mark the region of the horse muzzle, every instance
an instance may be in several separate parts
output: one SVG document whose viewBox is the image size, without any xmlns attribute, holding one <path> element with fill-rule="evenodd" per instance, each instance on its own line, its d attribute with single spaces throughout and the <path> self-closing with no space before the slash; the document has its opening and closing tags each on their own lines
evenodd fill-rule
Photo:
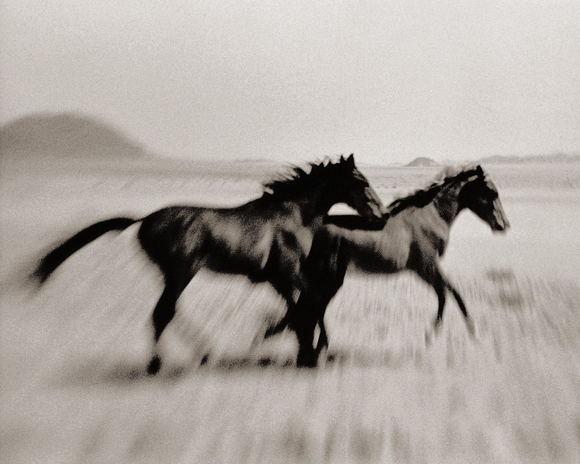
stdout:
<svg viewBox="0 0 580 464">
<path fill-rule="evenodd" d="M 502 206 L 498 199 L 494 201 L 494 208 L 493 213 L 494 219 L 492 229 L 495 232 L 504 232 L 511 227 L 510 223 L 506 216 Z"/>
</svg>

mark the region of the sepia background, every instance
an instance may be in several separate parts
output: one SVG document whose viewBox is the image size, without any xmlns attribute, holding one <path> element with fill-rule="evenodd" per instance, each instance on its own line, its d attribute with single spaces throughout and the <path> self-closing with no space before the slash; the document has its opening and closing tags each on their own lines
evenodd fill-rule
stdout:
<svg viewBox="0 0 580 464">
<path fill-rule="evenodd" d="M 580 272 L 577 264 L 580 253 L 580 60 L 579 5 L 575 2 L 295 2 L 198 2 L 39 2 L 4 0 L 0 7 L 0 444 L 3 463 L 388 462 L 576 462 L 580 451 Z M 325 316 L 333 359 L 314 369 L 295 369 L 297 342 L 291 332 L 261 341 L 268 322 L 283 316 L 284 303 L 267 284 L 252 285 L 244 278 L 200 272 L 180 299 L 178 313 L 160 342 L 166 363 L 158 377 L 144 375 L 153 339 L 149 318 L 162 289 L 161 276 L 137 245 L 136 226 L 101 237 L 68 259 L 39 290 L 28 278 L 40 258 L 57 243 L 98 220 L 121 215 L 140 217 L 169 204 L 233 206 L 260 196 L 263 183 L 295 164 L 351 152 L 386 204 L 428 184 L 447 163 L 480 162 L 496 184 L 512 229 L 498 235 L 470 212 L 460 214 L 441 265 L 464 297 L 477 329 L 477 340 L 470 338 L 455 302 L 448 301 L 442 331 L 428 348 L 424 336 L 436 313 L 437 300 L 432 290 L 413 275 L 381 276 L 349 275 Z"/>
<path fill-rule="evenodd" d="M 266 159 L 311 161 L 313 157 L 355 152 L 361 161 L 377 164 L 408 161 L 426 155 L 439 159 L 462 160 L 484 156 L 571 153 L 580 151 L 580 27 L 580 4 L 574 0 L 448 0 L 292 1 L 273 0 L 176 1 L 103 0 L 89 4 L 81 0 L 3 0 L 0 5 L 1 94 L 0 121 L 4 122 L 39 111 L 72 111 L 90 114 L 123 129 L 155 153 L 167 157 L 217 159 Z"/>
</svg>

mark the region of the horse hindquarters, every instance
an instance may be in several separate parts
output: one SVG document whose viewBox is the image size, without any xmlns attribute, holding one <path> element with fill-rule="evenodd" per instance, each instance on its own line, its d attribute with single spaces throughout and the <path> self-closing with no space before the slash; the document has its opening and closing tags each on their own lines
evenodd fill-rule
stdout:
<svg viewBox="0 0 580 464">
<path fill-rule="evenodd" d="M 201 266 L 201 262 L 198 262 L 196 268 L 189 268 L 189 272 L 178 273 L 178 271 L 169 273 L 164 271 L 165 288 L 152 313 L 152 320 L 154 331 L 154 340 L 156 345 L 163 332 L 175 315 L 177 301 L 184 290 Z M 162 365 L 159 356 L 156 352 L 148 365 L 148 373 L 152 375 L 156 374 Z"/>
<path fill-rule="evenodd" d="M 170 214 L 172 210 L 168 209 L 157 212 L 145 219 L 138 233 L 139 242 L 151 261 L 158 266 L 164 278 L 165 288 L 152 314 L 152 319 L 154 331 L 154 340 L 156 344 L 164 330 L 175 315 L 177 301 L 188 284 L 203 265 L 204 259 L 201 253 L 201 249 L 203 245 L 203 234 L 198 230 L 191 236 L 187 236 L 187 230 L 182 221 L 176 221 L 176 214 Z M 155 354 L 148 367 L 149 374 L 154 374 L 159 371 L 161 364 L 158 354 Z"/>
</svg>

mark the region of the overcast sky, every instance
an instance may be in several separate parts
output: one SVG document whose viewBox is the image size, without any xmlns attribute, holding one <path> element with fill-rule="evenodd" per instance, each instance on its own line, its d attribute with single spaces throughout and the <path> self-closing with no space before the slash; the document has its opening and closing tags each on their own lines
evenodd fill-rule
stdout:
<svg viewBox="0 0 580 464">
<path fill-rule="evenodd" d="M 210 159 L 272 158 L 296 161 L 354 152 L 359 162 L 375 163 L 406 162 L 420 155 L 453 161 L 495 154 L 580 153 L 580 0 L 533 0 L 451 0 L 285 1 L 107 0 L 0 0 L 0 123 L 34 112 L 78 111 L 110 122 L 159 155 Z"/>
</svg>

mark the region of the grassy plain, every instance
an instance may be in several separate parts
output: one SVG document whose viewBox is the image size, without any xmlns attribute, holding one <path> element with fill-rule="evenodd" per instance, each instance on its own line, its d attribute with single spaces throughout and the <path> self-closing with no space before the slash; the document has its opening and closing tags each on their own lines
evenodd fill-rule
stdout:
<svg viewBox="0 0 580 464">
<path fill-rule="evenodd" d="M 464 297 L 477 326 L 479 340 L 470 339 L 455 303 L 448 302 L 443 329 L 431 346 L 425 347 L 424 334 L 436 313 L 436 295 L 414 276 L 349 276 L 327 312 L 327 326 L 336 360 L 313 370 L 296 370 L 292 365 L 298 346 L 290 333 L 255 345 L 268 320 L 283 315 L 283 303 L 267 285 L 252 286 L 244 279 L 201 273 L 187 288 L 176 317 L 162 340 L 167 364 L 158 378 L 143 375 L 151 347 L 149 317 L 161 290 L 160 277 L 137 246 L 134 227 L 100 238 L 69 259 L 38 292 L 25 279 L 38 258 L 56 242 L 97 220 L 126 213 L 138 217 L 171 203 L 234 205 L 260 195 L 260 184 L 281 167 L 267 164 L 206 164 L 195 167 L 150 161 L 140 166 L 48 162 L 3 164 L 0 188 L 0 344 L 1 380 L 0 455 L 3 463 L 134 463 L 263 462 L 270 463 L 337 462 L 578 462 L 580 447 L 580 245 L 580 165 L 489 165 L 513 228 L 504 235 L 495 235 L 471 213 L 463 213 L 455 224 L 443 266 Z M 426 184 L 437 172 L 436 168 L 362 168 L 386 202 Z M 199 367 L 201 357 L 209 353 L 209 363 Z"/>
</svg>

